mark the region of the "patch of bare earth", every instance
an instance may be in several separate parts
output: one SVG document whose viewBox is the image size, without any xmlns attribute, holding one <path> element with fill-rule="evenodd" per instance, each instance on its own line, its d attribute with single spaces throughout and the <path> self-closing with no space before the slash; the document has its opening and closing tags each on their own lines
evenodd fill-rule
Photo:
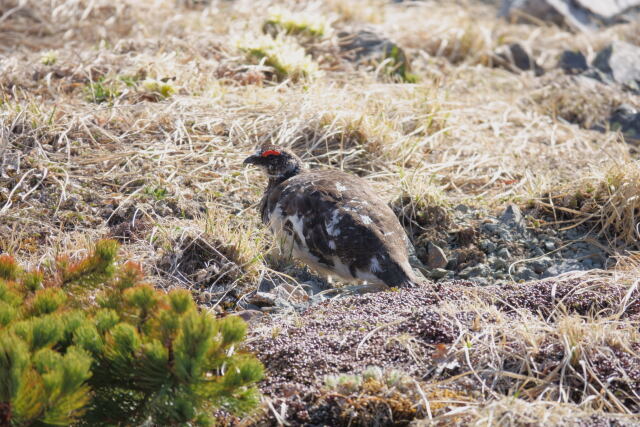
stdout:
<svg viewBox="0 0 640 427">
<path fill-rule="evenodd" d="M 372 294 L 324 303 L 294 317 L 276 318 L 257 324 L 247 347 L 263 360 L 269 376 L 261 385 L 269 403 L 263 423 L 276 423 L 280 418 L 295 424 L 324 425 L 407 425 L 411 420 L 426 419 L 440 425 L 466 425 L 480 422 L 487 413 L 495 411 L 498 419 L 511 419 L 517 424 L 526 424 L 531 412 L 539 405 L 573 407 L 574 414 L 552 415 L 554 420 L 589 425 L 615 421 L 622 425 L 633 425 L 631 414 L 640 410 L 640 334 L 636 326 L 640 320 L 640 292 L 602 276 L 587 276 L 498 287 L 477 287 L 469 282 L 447 282 L 418 289 Z"/>
</svg>

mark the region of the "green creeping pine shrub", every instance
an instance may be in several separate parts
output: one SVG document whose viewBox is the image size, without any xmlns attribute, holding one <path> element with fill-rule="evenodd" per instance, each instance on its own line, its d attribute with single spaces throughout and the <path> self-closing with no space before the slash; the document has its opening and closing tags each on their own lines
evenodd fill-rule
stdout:
<svg viewBox="0 0 640 427">
<path fill-rule="evenodd" d="M 214 421 L 212 414 L 219 408 L 240 415 L 252 411 L 260 399 L 255 385 L 263 376 L 263 367 L 253 356 L 233 351 L 245 336 L 246 325 L 239 317 L 229 317 L 219 320 L 198 310 L 188 291 L 182 289 L 164 293 L 144 283 L 141 269 L 131 261 L 117 268 L 115 263 L 118 246 L 113 240 L 99 241 L 91 254 L 77 263 L 61 257 L 47 274 L 25 271 L 8 255 L 0 255 L 0 425 L 18 426 L 35 425 L 167 425 L 211 425 Z"/>
</svg>

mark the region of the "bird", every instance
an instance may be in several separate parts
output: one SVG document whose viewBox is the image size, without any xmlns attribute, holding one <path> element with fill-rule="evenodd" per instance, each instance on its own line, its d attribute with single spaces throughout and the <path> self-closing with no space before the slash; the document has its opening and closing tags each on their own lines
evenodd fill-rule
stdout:
<svg viewBox="0 0 640 427">
<path fill-rule="evenodd" d="M 299 157 L 287 148 L 266 144 L 244 160 L 243 164 L 257 166 L 268 176 L 268 183 L 259 205 L 261 219 L 275 236 L 283 254 L 298 259 L 319 273 L 347 282 L 363 283 L 373 291 L 395 288 L 411 288 L 419 285 L 420 281 L 410 266 L 407 245 L 408 237 L 393 211 L 365 179 L 339 170 L 308 170 Z"/>
</svg>

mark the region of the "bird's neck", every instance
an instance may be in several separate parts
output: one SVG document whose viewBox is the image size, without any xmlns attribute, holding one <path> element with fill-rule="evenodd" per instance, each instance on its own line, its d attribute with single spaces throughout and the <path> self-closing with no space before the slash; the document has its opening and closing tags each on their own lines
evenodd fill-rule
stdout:
<svg viewBox="0 0 640 427">
<path fill-rule="evenodd" d="M 300 165 L 295 164 L 295 166 L 287 170 L 284 174 L 275 176 L 269 176 L 269 180 L 267 190 L 267 192 L 288 179 L 300 173 L 301 169 Z"/>
<path fill-rule="evenodd" d="M 269 200 L 274 190 L 277 186 L 285 181 L 290 178 L 300 173 L 302 169 L 300 165 L 296 165 L 284 174 L 276 176 L 269 176 L 268 186 L 264 194 L 260 203 L 260 210 L 263 223 L 269 223 L 270 210 L 269 209 Z"/>
</svg>

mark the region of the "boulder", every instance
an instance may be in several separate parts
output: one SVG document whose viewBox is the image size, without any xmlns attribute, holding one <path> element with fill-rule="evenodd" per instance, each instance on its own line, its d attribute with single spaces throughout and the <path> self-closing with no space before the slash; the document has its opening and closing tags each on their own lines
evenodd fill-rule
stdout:
<svg viewBox="0 0 640 427">
<path fill-rule="evenodd" d="M 388 60 L 387 70 L 393 74 L 398 74 L 404 77 L 410 70 L 410 64 L 403 49 L 394 42 L 370 29 L 363 29 L 356 31 L 342 31 L 337 34 L 339 47 L 343 57 L 352 62 L 363 65 L 371 65 L 376 66 Z"/>
<path fill-rule="evenodd" d="M 611 130 L 616 131 L 621 131 L 623 134 L 626 141 L 634 143 L 640 143 L 640 112 L 631 106 L 626 104 L 622 104 L 614 110 L 609 120 Z"/>
<path fill-rule="evenodd" d="M 499 66 L 513 72 L 534 71 L 537 76 L 543 74 L 543 69 L 537 64 L 535 60 L 521 44 L 517 43 L 511 43 L 513 44 L 501 46 L 495 51 L 494 58 L 494 63 Z"/>
<path fill-rule="evenodd" d="M 438 269 L 443 268 L 448 264 L 448 260 L 443 250 L 438 246 L 430 242 L 428 245 L 428 260 L 427 264 L 429 268 L 434 269 Z"/>
<path fill-rule="evenodd" d="M 614 82 L 625 86 L 633 90 L 640 90 L 640 47 L 632 44 L 617 40 L 599 52 L 594 61 L 593 66 L 605 74 L 608 78 Z"/>
<path fill-rule="evenodd" d="M 584 31 L 592 30 L 602 26 L 631 20 L 637 17 L 636 12 L 640 7 L 640 0 L 503 0 L 500 15 L 512 21 L 540 21 L 558 24 L 565 24 L 577 30 Z"/>
<path fill-rule="evenodd" d="M 562 53 L 559 61 L 558 66 L 568 74 L 578 74 L 583 72 L 588 69 L 588 64 L 585 55 L 578 51 L 571 51 L 567 50 Z"/>
</svg>

